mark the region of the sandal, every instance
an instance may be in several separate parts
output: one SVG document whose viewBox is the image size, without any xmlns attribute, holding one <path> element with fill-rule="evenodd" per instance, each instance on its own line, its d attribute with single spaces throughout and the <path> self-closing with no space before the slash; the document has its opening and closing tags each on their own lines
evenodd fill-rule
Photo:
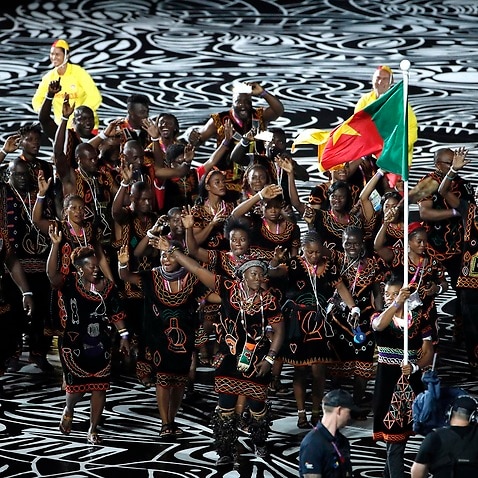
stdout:
<svg viewBox="0 0 478 478">
<path fill-rule="evenodd" d="M 89 432 L 87 436 L 87 442 L 92 445 L 98 445 L 102 444 L 103 441 L 99 434 L 96 432 Z"/>
<path fill-rule="evenodd" d="M 171 429 L 171 433 L 174 435 L 179 436 L 183 435 L 184 432 L 183 431 L 177 424 L 173 422 L 170 427 Z"/>
<path fill-rule="evenodd" d="M 305 410 L 298 410 L 298 416 L 297 427 L 300 429 L 311 429 L 312 425 L 310 423 L 307 419 L 306 412 Z"/>
<path fill-rule="evenodd" d="M 172 435 L 173 433 L 173 428 L 172 424 L 164 424 L 161 426 L 160 437 L 160 438 L 164 438 Z"/>
<path fill-rule="evenodd" d="M 69 435 L 71 431 L 72 427 L 73 415 L 69 415 L 65 413 L 66 408 L 65 408 L 61 419 L 59 425 L 59 429 L 61 433 L 65 435 Z"/>
</svg>

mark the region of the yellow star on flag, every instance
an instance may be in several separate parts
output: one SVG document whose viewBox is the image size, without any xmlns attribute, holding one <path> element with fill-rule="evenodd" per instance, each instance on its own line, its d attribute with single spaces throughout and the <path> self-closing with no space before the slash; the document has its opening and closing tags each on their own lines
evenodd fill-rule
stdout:
<svg viewBox="0 0 478 478">
<path fill-rule="evenodd" d="M 333 133 L 333 138 L 332 136 L 333 144 L 335 145 L 339 138 L 344 134 L 352 136 L 360 136 L 360 133 L 358 132 L 349 125 L 349 123 L 353 118 L 354 117 L 350 117 Z"/>
</svg>

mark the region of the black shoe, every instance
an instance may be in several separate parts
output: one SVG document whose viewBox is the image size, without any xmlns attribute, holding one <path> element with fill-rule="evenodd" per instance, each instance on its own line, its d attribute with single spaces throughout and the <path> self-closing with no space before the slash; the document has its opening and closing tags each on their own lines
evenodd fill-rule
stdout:
<svg viewBox="0 0 478 478">
<path fill-rule="evenodd" d="M 230 465 L 234 463 L 234 457 L 231 455 L 225 455 L 220 457 L 219 457 L 216 462 L 216 466 L 226 466 Z"/>
<path fill-rule="evenodd" d="M 45 356 L 39 354 L 31 353 L 29 357 L 29 362 L 33 363 L 44 372 L 50 372 L 54 371 L 54 366 L 49 362 Z"/>
</svg>

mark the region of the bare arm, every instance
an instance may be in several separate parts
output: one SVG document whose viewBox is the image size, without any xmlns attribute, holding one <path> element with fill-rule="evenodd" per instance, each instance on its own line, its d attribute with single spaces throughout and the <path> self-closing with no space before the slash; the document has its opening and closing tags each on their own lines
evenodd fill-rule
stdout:
<svg viewBox="0 0 478 478">
<path fill-rule="evenodd" d="M 43 132 L 45 133 L 49 139 L 53 140 L 56 134 L 57 126 L 51 115 L 52 111 L 52 101 L 55 95 L 61 91 L 60 79 L 53 81 L 48 85 L 48 91 L 40 109 L 38 116 L 39 121 L 42 127 Z"/>
<path fill-rule="evenodd" d="M 151 239 L 151 244 L 155 247 L 169 253 L 181 265 L 190 272 L 198 277 L 198 278 L 204 285 L 210 289 L 215 290 L 215 274 L 208 270 L 200 266 L 200 264 L 195 260 L 189 257 L 174 247 L 172 248 L 169 247 L 169 241 L 163 236 L 158 237 L 160 238 Z"/>
<path fill-rule="evenodd" d="M 43 202 L 44 198 L 52 180 L 50 177 L 47 182 L 44 177 L 44 172 L 40 170 L 38 174 L 38 192 L 32 213 L 32 221 L 40 230 L 45 235 L 49 234 L 49 228 L 51 221 L 43 217 Z"/>
<path fill-rule="evenodd" d="M 5 263 L 15 284 L 23 294 L 23 307 L 27 314 L 27 315 L 31 315 L 33 308 L 33 299 L 26 275 L 22 266 L 20 262 L 14 252 L 10 249 L 6 255 L 5 259 Z"/>
<path fill-rule="evenodd" d="M 233 210 L 231 215 L 234 217 L 238 217 L 243 216 L 248 212 L 262 199 L 271 199 L 281 194 L 282 194 L 282 188 L 276 184 L 271 184 L 265 186 L 260 192 L 249 198 L 241 203 Z"/>
<path fill-rule="evenodd" d="M 411 471 L 411 478 L 426 478 L 428 475 L 428 465 L 415 462 L 412 464 Z"/>
<path fill-rule="evenodd" d="M 366 184 L 359 197 L 362 207 L 363 214 L 366 221 L 370 221 L 373 217 L 375 212 L 372 202 L 370 201 L 370 197 L 375 189 L 377 185 L 383 176 L 383 172 L 380 168 L 375 174 Z"/>
<path fill-rule="evenodd" d="M 277 157 L 276 160 L 277 164 L 287 173 L 288 179 L 288 185 L 290 200 L 293 207 L 297 210 L 300 215 L 304 215 L 303 214 L 305 210 L 305 205 L 301 201 L 298 194 L 297 187 L 295 181 L 295 174 L 294 167 L 293 163 L 291 159 L 287 157 Z"/>
<path fill-rule="evenodd" d="M 199 261 L 203 263 L 209 263 L 209 254 L 207 249 L 200 247 L 194 235 L 193 231 L 194 217 L 190 213 L 190 208 L 188 214 L 182 215 L 182 222 L 185 229 L 185 236 L 187 248 L 190 255 Z"/>
<path fill-rule="evenodd" d="M 393 303 L 388 306 L 379 316 L 373 319 L 372 324 L 372 329 L 376 331 L 383 331 L 391 322 L 394 316 L 398 311 L 403 309 L 403 305 L 410 295 L 410 291 L 408 287 L 404 287 L 400 290 L 399 294 Z"/>
<path fill-rule="evenodd" d="M 53 288 L 58 289 L 62 285 L 63 281 L 63 276 L 57 268 L 59 250 L 62 234 L 57 225 L 51 224 L 48 229 L 48 233 L 51 240 L 52 244 L 47 261 L 47 275 Z"/>
<path fill-rule="evenodd" d="M 268 107 L 264 108 L 263 117 L 264 121 L 266 124 L 279 118 L 284 112 L 284 108 L 282 102 L 277 98 L 266 90 L 256 82 L 250 83 L 252 90 L 252 95 L 262 97 L 268 103 Z"/>
<path fill-rule="evenodd" d="M 139 273 L 132 273 L 129 269 L 129 260 L 128 245 L 122 245 L 118 253 L 118 271 L 120 279 L 126 282 L 134 284 L 139 287 L 141 280 Z"/>
</svg>

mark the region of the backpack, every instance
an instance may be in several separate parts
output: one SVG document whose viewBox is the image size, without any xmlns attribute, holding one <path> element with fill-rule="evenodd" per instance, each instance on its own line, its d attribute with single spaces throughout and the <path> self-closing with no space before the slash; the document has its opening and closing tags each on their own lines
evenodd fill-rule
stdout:
<svg viewBox="0 0 478 478">
<path fill-rule="evenodd" d="M 468 395 L 468 392 L 461 388 L 457 387 L 441 387 L 439 378 L 435 370 L 430 370 L 423 374 L 422 381 L 426 387 L 425 391 L 418 394 L 415 399 L 412 406 L 413 424 L 413 431 L 424 436 L 431 432 L 434 428 L 440 428 L 446 425 L 448 420 L 447 413 L 455 399 L 461 395 Z"/>
</svg>

